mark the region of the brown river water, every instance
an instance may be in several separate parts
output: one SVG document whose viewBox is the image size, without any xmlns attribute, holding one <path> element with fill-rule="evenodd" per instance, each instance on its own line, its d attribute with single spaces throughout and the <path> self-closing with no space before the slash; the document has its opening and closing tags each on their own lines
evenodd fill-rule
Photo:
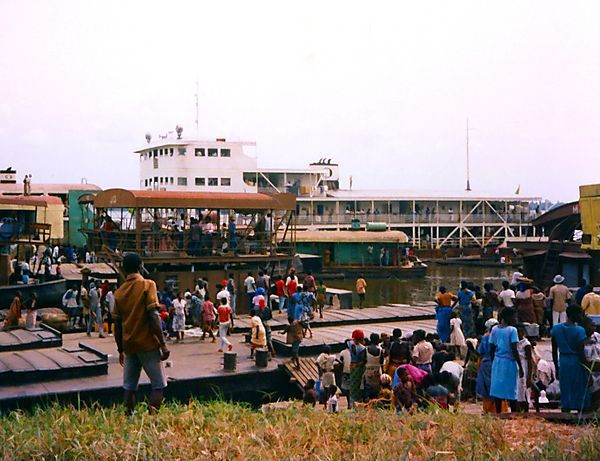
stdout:
<svg viewBox="0 0 600 461">
<path fill-rule="evenodd" d="M 371 307 L 390 303 L 415 304 L 432 301 L 440 285 L 444 285 L 449 290 L 454 292 L 458 290 L 461 280 L 466 280 L 482 287 L 485 282 L 491 282 L 497 290 L 501 287 L 501 281 L 506 279 L 510 280 L 514 269 L 449 266 L 441 266 L 431 263 L 428 268 L 426 277 L 419 279 L 399 279 L 393 278 L 383 279 L 367 278 L 367 289 L 366 304 Z M 329 280 L 325 282 L 328 287 L 354 290 L 355 279 L 347 279 L 343 280 Z"/>
</svg>

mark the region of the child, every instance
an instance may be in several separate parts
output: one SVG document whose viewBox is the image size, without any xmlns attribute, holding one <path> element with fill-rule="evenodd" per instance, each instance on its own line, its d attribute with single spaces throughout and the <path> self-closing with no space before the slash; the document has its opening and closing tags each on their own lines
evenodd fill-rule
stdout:
<svg viewBox="0 0 600 461">
<path fill-rule="evenodd" d="M 460 318 L 460 313 L 457 311 L 453 312 L 453 317 L 450 321 L 450 344 L 455 347 L 458 351 L 461 358 L 465 357 L 467 350 L 466 341 L 461 327 L 462 325 L 462 321 Z"/>
<path fill-rule="evenodd" d="M 517 389 L 517 402 L 513 411 L 517 411 L 528 412 L 530 397 L 530 389 L 532 384 L 533 364 L 532 345 L 525 335 L 526 334 L 524 326 L 521 323 L 517 328 L 519 340 L 517 344 L 517 348 L 523 371 L 524 376 L 518 378 Z"/>
<path fill-rule="evenodd" d="M 405 368 L 398 368 L 397 373 L 400 380 L 393 390 L 393 404 L 397 413 L 410 411 L 416 403 L 417 399 L 416 391 L 416 387 L 412 379 Z"/>
<path fill-rule="evenodd" d="M 219 330 L 220 346 L 218 352 L 223 352 L 227 346 L 228 351 L 232 351 L 232 346 L 231 342 L 227 338 L 227 332 L 231 324 L 232 316 L 232 311 L 230 306 L 228 305 L 227 298 L 224 297 L 220 299 L 221 303 L 218 309 Z"/>
<path fill-rule="evenodd" d="M 326 405 L 327 409 L 327 412 L 332 413 L 338 413 L 338 409 L 337 388 L 335 385 L 331 385 L 328 389 L 328 397 Z"/>
<path fill-rule="evenodd" d="M 176 342 L 183 341 L 184 337 L 185 325 L 185 309 L 186 303 L 182 296 L 182 292 L 179 292 L 176 299 L 174 300 L 172 305 L 174 312 L 173 329 L 176 334 Z"/>
<path fill-rule="evenodd" d="M 202 321 L 202 326 L 203 334 L 200 340 L 204 340 L 206 336 L 206 333 L 208 333 L 213 343 L 216 342 L 216 339 L 213 332 L 213 323 L 215 319 L 215 309 L 214 305 L 210 300 L 209 294 L 204 295 L 204 302 L 201 307 Z"/>
<path fill-rule="evenodd" d="M 304 387 L 303 403 L 309 405 L 316 406 L 317 400 L 318 400 L 318 396 L 317 392 L 315 388 L 315 384 L 316 384 L 314 379 L 309 379 Z"/>
<path fill-rule="evenodd" d="M 380 377 L 380 388 L 376 399 L 372 399 L 367 403 L 366 407 L 370 407 L 382 409 L 389 409 L 392 403 L 393 399 L 392 378 L 386 374 L 382 374 Z"/>
<path fill-rule="evenodd" d="M 316 300 L 319 312 L 319 315 L 322 320 L 323 316 L 323 309 L 325 305 L 326 301 L 326 294 L 327 288 L 324 284 L 323 280 L 321 279 L 320 278 L 316 291 Z"/>
</svg>

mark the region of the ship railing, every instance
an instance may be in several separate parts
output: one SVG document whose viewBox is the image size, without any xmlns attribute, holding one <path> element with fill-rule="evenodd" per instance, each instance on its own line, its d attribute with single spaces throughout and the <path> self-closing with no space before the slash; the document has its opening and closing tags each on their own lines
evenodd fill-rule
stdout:
<svg viewBox="0 0 600 461">
<path fill-rule="evenodd" d="M 147 231 L 140 232 L 123 230 L 104 231 L 100 230 L 81 230 L 88 236 L 88 247 L 99 253 L 103 248 L 108 248 L 113 251 L 126 252 L 137 252 L 145 257 L 170 257 L 174 258 L 205 257 L 230 257 L 234 255 L 270 256 L 281 255 L 293 256 L 295 252 L 293 242 L 286 240 L 280 240 L 276 234 L 269 232 L 253 232 L 249 235 L 239 232 L 234 237 L 220 231 L 209 234 L 204 234 L 187 230 L 182 232 L 169 230 L 162 230 L 157 232 Z"/>
<path fill-rule="evenodd" d="M 457 213 L 432 213 L 428 214 L 422 213 L 392 214 L 382 213 L 367 213 L 321 214 L 301 214 L 297 215 L 297 225 L 303 226 L 312 225 L 351 225 L 354 220 L 358 220 L 363 225 L 369 222 L 383 222 L 389 224 L 404 224 L 408 225 L 417 224 L 457 224 L 463 221 L 468 224 L 501 224 L 505 222 L 512 224 L 530 224 L 534 216 L 526 213 L 490 214 L 471 214 L 467 216 Z"/>
</svg>

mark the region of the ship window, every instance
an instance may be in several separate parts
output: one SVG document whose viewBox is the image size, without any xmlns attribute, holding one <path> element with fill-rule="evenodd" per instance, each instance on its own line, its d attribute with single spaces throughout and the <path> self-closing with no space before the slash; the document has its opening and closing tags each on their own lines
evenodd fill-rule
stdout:
<svg viewBox="0 0 600 461">
<path fill-rule="evenodd" d="M 221 186 L 231 186 L 231 178 L 221 178 Z"/>
<path fill-rule="evenodd" d="M 195 156 L 204 157 L 206 155 L 205 150 L 205 148 L 195 148 Z"/>
<path fill-rule="evenodd" d="M 157 157 L 158 153 L 158 150 L 153 150 L 153 157 Z"/>
<path fill-rule="evenodd" d="M 154 169 L 158 169 L 158 159 L 156 156 L 153 160 L 153 167 Z"/>
<path fill-rule="evenodd" d="M 178 177 L 177 180 L 177 185 L 180 186 L 187 186 L 187 178 L 185 177 Z"/>
<path fill-rule="evenodd" d="M 145 187 L 148 187 L 148 179 L 145 179 L 144 181 Z"/>
<path fill-rule="evenodd" d="M 217 157 L 218 153 L 218 149 L 214 148 L 209 148 L 208 151 L 208 157 Z"/>
<path fill-rule="evenodd" d="M 172 147 L 169 149 L 170 156 L 173 156 L 174 150 Z"/>
<path fill-rule="evenodd" d="M 208 178 L 208 186 L 218 186 L 218 178 Z"/>
<path fill-rule="evenodd" d="M 590 234 L 583 234 L 582 236 L 581 243 L 586 245 L 590 245 L 592 241 L 592 235 Z"/>
<path fill-rule="evenodd" d="M 186 151 L 185 147 L 181 147 L 179 148 L 178 149 L 178 154 L 181 155 L 185 155 Z"/>
<path fill-rule="evenodd" d="M 201 177 L 196 177 L 195 180 L 195 185 L 198 186 L 205 186 L 205 178 Z"/>
<path fill-rule="evenodd" d="M 174 184 L 174 178 L 172 177 L 170 177 L 170 184 Z"/>
<path fill-rule="evenodd" d="M 160 183 L 162 184 L 164 180 L 163 177 L 160 177 Z"/>
<path fill-rule="evenodd" d="M 228 149 L 221 149 L 220 152 L 221 157 L 231 157 L 231 150 L 227 148 Z"/>
</svg>

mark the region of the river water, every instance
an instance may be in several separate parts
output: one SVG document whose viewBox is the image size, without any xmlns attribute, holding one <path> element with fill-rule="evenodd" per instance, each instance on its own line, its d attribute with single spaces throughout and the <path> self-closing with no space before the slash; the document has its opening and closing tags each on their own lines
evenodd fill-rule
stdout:
<svg viewBox="0 0 600 461">
<path fill-rule="evenodd" d="M 461 280 L 466 280 L 482 287 L 485 282 L 491 282 L 496 289 L 500 289 L 502 280 L 510 279 L 514 269 L 449 266 L 440 266 L 433 263 L 429 265 L 426 277 L 419 279 L 366 279 L 368 284 L 366 302 L 367 306 L 376 306 L 388 303 L 415 304 L 432 301 L 440 285 L 445 285 L 450 291 L 457 292 Z M 344 280 L 331 280 L 326 283 L 329 287 L 345 289 L 354 291 L 355 279 L 346 279 Z"/>
</svg>

